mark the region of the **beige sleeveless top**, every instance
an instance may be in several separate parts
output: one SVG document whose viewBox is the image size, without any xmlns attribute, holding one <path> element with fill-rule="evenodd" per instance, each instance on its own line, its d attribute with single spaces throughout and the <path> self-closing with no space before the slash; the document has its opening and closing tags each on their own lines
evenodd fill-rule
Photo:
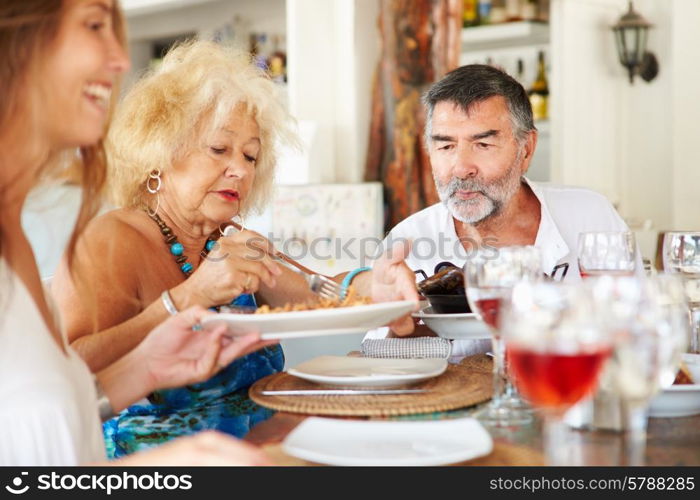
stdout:
<svg viewBox="0 0 700 500">
<path fill-rule="evenodd" d="M 106 459 L 100 419 L 98 414 L 93 376 L 84 362 L 63 339 L 67 355 L 62 352 L 49 331 L 41 314 L 23 283 L 8 266 L 4 259 L 0 259 L 0 465 L 69 465 L 86 464 Z"/>
</svg>

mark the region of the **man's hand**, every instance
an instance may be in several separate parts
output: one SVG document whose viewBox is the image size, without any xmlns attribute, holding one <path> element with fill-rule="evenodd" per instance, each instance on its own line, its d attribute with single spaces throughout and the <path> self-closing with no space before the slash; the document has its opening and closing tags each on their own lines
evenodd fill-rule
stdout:
<svg viewBox="0 0 700 500">
<path fill-rule="evenodd" d="M 407 241 L 399 241 L 390 248 L 375 262 L 372 270 L 371 295 L 373 302 L 381 302 L 401 300 L 411 300 L 417 302 L 414 310 L 418 308 L 419 297 L 415 285 L 415 273 L 405 264 L 405 259 L 410 254 L 411 244 Z M 394 321 L 389 326 L 394 333 L 399 336 L 406 336 L 414 331 L 414 320 L 409 314 Z"/>
</svg>

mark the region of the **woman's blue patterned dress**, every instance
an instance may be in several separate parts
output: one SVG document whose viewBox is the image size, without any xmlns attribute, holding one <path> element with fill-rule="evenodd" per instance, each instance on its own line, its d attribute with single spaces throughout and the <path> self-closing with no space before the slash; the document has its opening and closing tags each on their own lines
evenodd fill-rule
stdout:
<svg viewBox="0 0 700 500">
<path fill-rule="evenodd" d="M 207 381 L 186 387 L 157 391 L 148 396 L 148 401 L 131 406 L 112 419 L 104 423 L 103 427 L 108 458 L 117 458 L 134 452 L 152 447 L 179 436 L 188 435 L 204 429 L 213 429 L 242 438 L 254 425 L 269 418 L 274 412 L 258 405 L 248 398 L 248 388 L 256 381 L 268 375 L 281 371 L 284 364 L 284 357 L 280 345 L 274 345 L 233 361 L 229 366 Z M 252 295 L 243 295 L 234 300 L 233 305 L 255 305 Z"/>
</svg>

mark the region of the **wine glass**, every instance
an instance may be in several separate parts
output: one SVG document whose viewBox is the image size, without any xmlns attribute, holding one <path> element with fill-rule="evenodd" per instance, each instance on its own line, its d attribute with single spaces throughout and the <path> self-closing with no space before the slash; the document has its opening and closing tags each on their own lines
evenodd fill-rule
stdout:
<svg viewBox="0 0 700 500">
<path fill-rule="evenodd" d="M 623 440 L 625 454 L 621 461 L 623 465 L 643 465 L 647 422 L 646 409 L 650 400 L 659 389 L 672 383 L 680 363 L 681 355 L 687 344 L 688 321 L 682 281 L 670 275 L 660 275 L 643 281 L 633 277 L 603 277 L 590 283 L 596 314 L 610 334 L 614 346 L 613 353 L 601 381 L 601 390 L 609 392 L 619 397 L 622 420 Z"/>
<path fill-rule="evenodd" d="M 665 272 L 681 274 L 684 281 L 685 291 L 689 306 L 691 330 L 688 352 L 700 353 L 700 232 L 670 232 L 665 234 L 663 242 L 663 264 Z"/>
<path fill-rule="evenodd" d="M 481 249 L 465 264 L 465 283 L 466 293 L 471 309 L 487 324 L 492 335 L 494 358 L 493 396 L 491 402 L 481 411 L 475 415 L 483 424 L 495 427 L 504 427 L 528 423 L 533 419 L 528 407 L 519 397 L 507 375 L 505 348 L 500 336 L 500 309 L 509 301 L 513 285 L 523 280 L 537 281 L 543 279 L 540 251 L 535 246 L 512 246 L 510 247 Z"/>
<path fill-rule="evenodd" d="M 599 318 L 595 313 L 591 294 L 587 287 L 576 287 L 560 283 L 544 282 L 537 283 L 521 282 L 513 288 L 510 305 L 504 310 L 502 332 L 507 346 L 511 372 L 515 374 L 515 382 L 522 394 L 536 407 L 542 410 L 544 421 L 543 435 L 546 460 L 549 465 L 572 465 L 567 428 L 563 421 L 564 416 L 571 407 L 595 390 L 600 371 L 613 350 L 607 331 L 601 327 Z"/>
<path fill-rule="evenodd" d="M 581 277 L 586 278 L 603 274 L 626 275 L 634 274 L 636 263 L 636 245 L 634 233 L 628 232 L 583 232 L 578 235 L 578 258 Z"/>
</svg>

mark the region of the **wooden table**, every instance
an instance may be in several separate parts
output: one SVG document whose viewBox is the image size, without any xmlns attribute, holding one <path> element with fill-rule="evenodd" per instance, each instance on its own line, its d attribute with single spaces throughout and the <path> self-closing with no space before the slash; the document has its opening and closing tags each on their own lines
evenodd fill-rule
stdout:
<svg viewBox="0 0 700 500">
<path fill-rule="evenodd" d="M 700 466 L 700 415 L 682 418 L 649 418 L 646 457 L 646 466 Z M 491 431 L 494 441 L 494 451 L 488 456 L 465 463 L 462 465 L 526 466 L 531 465 L 543 465 L 541 428 L 538 422 L 524 426 Z M 263 446 L 277 464 L 284 465 L 310 465 L 306 462 L 285 455 L 279 445 L 288 433 L 309 415 L 304 415 L 280 412 L 267 421 L 253 428 L 244 440 Z M 582 443 L 583 460 L 586 465 L 616 465 L 622 449 L 622 439 L 620 434 L 611 432 L 571 431 L 571 438 Z M 474 409 L 463 410 L 464 415 L 470 414 Z"/>
</svg>

